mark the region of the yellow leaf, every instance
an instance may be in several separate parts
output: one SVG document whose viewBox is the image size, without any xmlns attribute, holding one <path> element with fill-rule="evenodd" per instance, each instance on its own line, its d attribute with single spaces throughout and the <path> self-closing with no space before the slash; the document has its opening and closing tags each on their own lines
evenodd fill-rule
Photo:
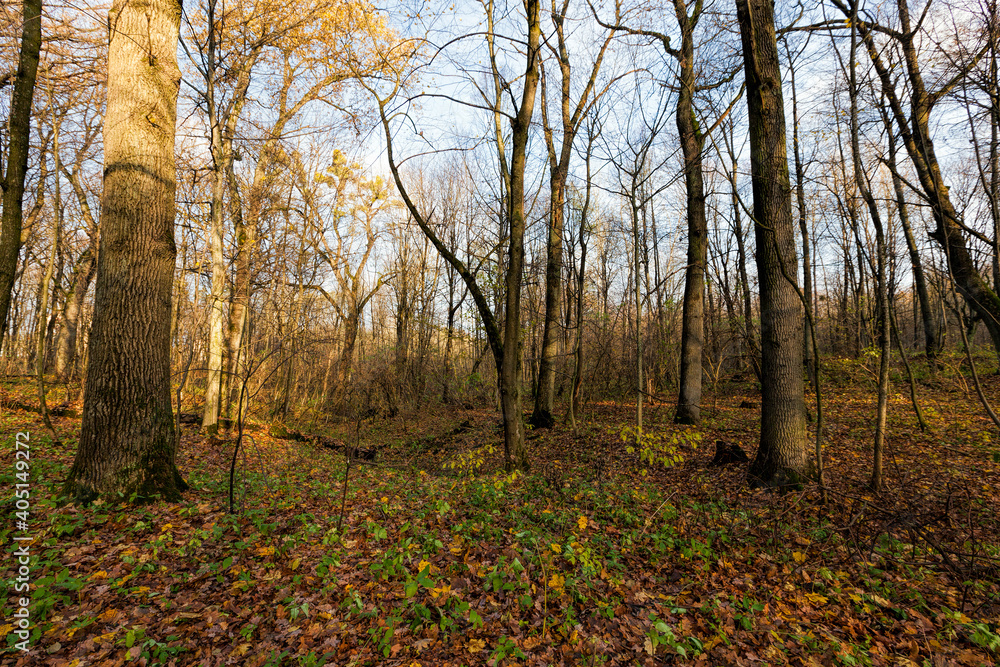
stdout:
<svg viewBox="0 0 1000 667">
<path fill-rule="evenodd" d="M 562 552 L 562 547 L 561 545 L 556 543 L 552 543 L 550 546 L 553 552 L 558 554 Z"/>
<path fill-rule="evenodd" d="M 822 595 L 815 593 L 807 593 L 806 598 L 811 602 L 815 604 L 822 605 L 827 603 L 828 598 Z"/>
<path fill-rule="evenodd" d="M 111 622 L 117 617 L 119 612 L 117 609 L 109 608 L 97 616 L 99 621 L 107 623 Z"/>
<path fill-rule="evenodd" d="M 434 598 L 442 597 L 446 597 L 449 592 L 450 594 L 451 588 L 450 584 L 445 586 L 432 589 L 431 593 Z"/>
<path fill-rule="evenodd" d="M 169 524 L 166 524 L 162 527 L 160 532 L 162 533 L 167 531 L 173 528 L 172 524 L 168 523 Z"/>
<path fill-rule="evenodd" d="M 301 562 L 301 558 L 298 558 L 294 559 L 290 566 L 290 569 L 294 571 L 298 568 Z"/>
<path fill-rule="evenodd" d="M 565 577 L 561 576 L 557 573 L 553 573 L 549 580 L 547 585 L 551 588 L 561 590 L 565 583 Z"/>
<path fill-rule="evenodd" d="M 478 639 L 471 639 L 466 645 L 467 650 L 472 653 L 477 653 L 483 651 L 485 648 L 485 641 Z"/>
<path fill-rule="evenodd" d="M 273 546 L 268 546 L 266 547 L 261 547 L 256 550 L 256 553 L 261 556 L 269 556 L 274 554 L 275 550 Z"/>
<path fill-rule="evenodd" d="M 101 571 L 96 572 L 89 577 L 90 581 L 101 579 L 105 579 L 109 576 L 106 571 L 101 570 Z"/>
<path fill-rule="evenodd" d="M 803 553 L 798 551 L 794 551 L 792 555 L 796 563 L 803 563 L 806 559 L 806 555 Z"/>
<path fill-rule="evenodd" d="M 578 527 L 580 531 L 584 531 L 587 527 L 588 523 L 588 520 L 586 516 L 580 515 L 577 520 Z"/>
</svg>

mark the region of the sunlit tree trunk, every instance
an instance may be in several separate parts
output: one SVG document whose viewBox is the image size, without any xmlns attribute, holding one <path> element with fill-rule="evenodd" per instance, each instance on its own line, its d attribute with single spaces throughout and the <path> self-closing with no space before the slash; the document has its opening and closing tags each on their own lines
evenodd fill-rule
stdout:
<svg viewBox="0 0 1000 667">
<path fill-rule="evenodd" d="M 174 427 L 170 395 L 170 320 L 172 281 L 176 251 L 173 234 L 175 185 L 174 141 L 179 73 L 176 56 L 182 5 L 175 0 L 115 1 L 109 15 L 111 34 L 108 61 L 108 99 L 104 125 L 105 161 L 101 222 L 103 241 L 99 255 L 82 424 L 78 451 L 63 492 L 81 503 L 108 493 L 149 498 L 155 494 L 174 500 L 186 486 L 176 468 Z"/>
</svg>

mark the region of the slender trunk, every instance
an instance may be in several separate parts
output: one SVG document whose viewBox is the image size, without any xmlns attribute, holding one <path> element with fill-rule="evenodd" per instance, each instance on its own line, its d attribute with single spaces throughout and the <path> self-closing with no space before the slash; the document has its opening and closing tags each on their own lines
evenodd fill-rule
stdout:
<svg viewBox="0 0 1000 667">
<path fill-rule="evenodd" d="M 883 484 L 883 464 L 888 403 L 889 365 L 891 346 L 887 272 L 887 246 L 880 211 L 868 184 L 868 178 L 863 167 L 860 146 L 858 114 L 858 94 L 856 66 L 857 37 L 855 12 L 851 22 L 851 43 L 849 59 L 850 130 L 852 159 L 856 186 L 866 204 L 876 232 L 876 265 L 874 269 L 875 277 L 879 354 L 876 425 L 873 452 L 873 464 L 870 485 L 873 490 L 880 491 Z"/>
<path fill-rule="evenodd" d="M 505 427 L 504 432 L 505 458 L 507 467 L 528 470 L 529 462 L 525 445 L 521 395 L 521 328 L 520 305 L 525 252 L 524 237 L 526 226 L 524 201 L 525 191 L 525 171 L 529 133 L 539 76 L 539 64 L 541 30 L 539 0 L 526 0 L 527 22 L 527 61 L 521 100 L 517 113 L 512 123 L 512 145 L 510 169 L 509 231 L 508 260 L 505 282 L 506 289 L 503 340 L 503 352 L 499 362 L 501 405 Z"/>
<path fill-rule="evenodd" d="M 87 233 L 91 243 L 79 256 L 73 270 L 70 289 L 65 300 L 63 315 L 63 328 L 58 339 L 56 358 L 56 370 L 61 378 L 67 379 L 75 373 L 76 367 L 77 342 L 81 313 L 88 289 L 96 270 L 99 239 L 98 226 L 93 217 L 87 197 L 79 177 L 78 165 L 72 172 L 63 167 L 62 172 L 72 187 L 79 207 L 87 224 Z"/>
<path fill-rule="evenodd" d="M 41 45 L 41 0 L 23 0 L 23 19 L 19 63 L 12 96 L 8 128 L 9 138 L 6 170 L 0 183 L 2 187 L 2 212 L 0 216 L 0 345 L 7 330 L 7 323 L 22 241 L 23 206 L 24 184 L 30 147 L 30 136 L 32 105 Z"/>
<path fill-rule="evenodd" d="M 732 168 L 729 174 L 731 193 L 731 209 L 733 213 L 733 230 L 737 245 L 737 264 L 742 302 L 743 337 L 746 348 L 746 354 L 750 368 L 760 383 L 761 379 L 760 357 L 753 317 L 753 303 L 747 269 L 747 256 L 737 184 L 737 161 L 734 153 L 730 150 L 730 156 L 732 160 Z"/>
<path fill-rule="evenodd" d="M 223 182 L 224 174 L 216 173 L 212 183 L 211 224 L 209 234 L 209 240 L 211 259 L 211 280 L 209 328 L 208 369 L 202 427 L 210 431 L 217 430 L 220 411 L 221 383 L 223 364 L 225 315 L 224 304 L 224 295 L 226 276 L 223 241 Z"/>
<path fill-rule="evenodd" d="M 251 252 L 255 236 L 253 227 L 248 229 L 243 214 L 243 204 L 239 189 L 239 184 L 233 168 L 233 161 L 229 160 L 226 166 L 226 172 L 235 239 L 235 272 L 229 310 L 226 337 L 226 371 L 221 379 L 220 394 L 224 414 L 228 419 L 231 415 L 232 383 L 242 376 L 240 360 L 244 335 L 247 325 L 248 310 L 250 294 L 251 262 Z"/>
<path fill-rule="evenodd" d="M 812 294 L 813 295 L 810 239 L 805 194 L 805 167 L 802 161 L 799 134 L 799 121 L 795 75 L 795 66 L 789 66 L 792 97 L 793 129 L 793 145 L 795 172 L 795 186 L 798 220 L 802 246 L 803 292 L 806 302 L 804 306 L 809 312 L 813 312 Z M 810 385 L 815 389 L 817 381 L 813 359 L 813 353 L 811 324 L 808 319 L 804 322 L 803 358 Z"/>
<path fill-rule="evenodd" d="M 643 378 L 643 364 L 642 307 L 642 291 L 640 249 L 640 237 L 638 223 L 639 214 L 636 200 L 638 196 L 633 186 L 630 205 L 633 240 L 633 254 L 634 270 L 632 276 L 632 294 L 635 311 L 634 318 L 635 355 L 636 427 L 636 442 L 637 448 L 641 443 L 643 424 L 644 383 Z M 638 178 L 638 171 L 634 178 Z"/>
<path fill-rule="evenodd" d="M 208 34 L 205 95 L 210 131 L 210 147 L 212 158 L 212 182 L 211 187 L 209 244 L 211 259 L 211 282 L 207 374 L 202 427 L 211 433 L 217 430 L 220 409 L 221 379 L 223 368 L 224 336 L 223 331 L 225 322 L 224 297 L 226 270 L 224 255 L 224 224 L 223 213 L 227 158 L 216 93 L 216 77 L 217 73 L 216 48 L 215 0 L 209 0 L 207 10 Z"/>
<path fill-rule="evenodd" d="M 924 337 L 924 348 L 926 356 L 934 366 L 934 361 L 941 350 L 937 327 L 933 314 L 925 277 L 919 252 L 911 226 L 902 181 L 898 174 L 895 156 L 896 152 L 896 141 L 889 119 L 885 116 L 888 140 L 888 160 L 896 201 L 897 212 L 905 237 L 917 299 Z"/>
<path fill-rule="evenodd" d="M 54 441 L 58 442 L 58 437 L 51 423 L 46 398 L 45 378 L 46 362 L 46 329 L 43 325 L 48 312 L 50 289 L 61 239 L 62 223 L 62 205 L 59 178 L 60 167 L 59 156 L 60 145 L 59 140 L 59 120 L 53 123 L 55 171 L 55 181 L 53 206 L 55 214 L 55 222 L 52 240 L 52 245 L 41 286 L 42 296 L 38 311 L 39 324 L 36 341 L 36 373 L 38 388 L 40 411 L 45 425 L 52 435 Z"/>
<path fill-rule="evenodd" d="M 58 338 L 56 356 L 56 373 L 65 380 L 73 376 L 75 372 L 76 351 L 80 320 L 83 305 L 89 285 L 93 278 L 96 268 L 94 253 L 88 246 L 78 259 L 72 275 L 70 289 L 66 297 L 63 314 L 63 327 Z"/>
<path fill-rule="evenodd" d="M 529 422 L 537 428 L 552 428 L 554 424 L 553 411 L 555 388 L 555 366 L 558 355 L 560 306 L 562 297 L 562 266 L 565 199 L 565 187 L 568 162 L 550 169 L 550 202 L 545 280 L 546 289 L 545 294 L 544 324 L 538 375 L 538 382 L 533 413 Z M 572 137 L 564 137 L 563 142 L 572 142 Z"/>
<path fill-rule="evenodd" d="M 681 25 L 682 45 L 680 56 L 680 82 L 676 116 L 676 122 L 683 154 L 686 191 L 688 240 L 683 303 L 679 391 L 675 422 L 682 424 L 696 424 L 700 422 L 703 371 L 702 364 L 705 335 L 705 277 L 708 244 L 706 211 L 702 164 L 703 137 L 695 117 L 694 102 L 695 81 L 693 28 L 682 6 L 675 12 Z"/>
<path fill-rule="evenodd" d="M 591 194 L 591 166 L 590 162 L 593 137 L 591 138 L 586 157 L 586 186 L 584 203 L 580 215 L 579 238 L 581 250 L 580 266 L 577 275 L 575 314 L 576 332 L 574 351 L 574 372 L 570 397 L 570 414 L 574 433 L 578 433 L 576 419 L 580 412 L 581 389 L 583 380 L 584 354 L 584 295 L 586 282 L 586 263 L 588 246 L 589 224 L 588 218 Z"/>
</svg>

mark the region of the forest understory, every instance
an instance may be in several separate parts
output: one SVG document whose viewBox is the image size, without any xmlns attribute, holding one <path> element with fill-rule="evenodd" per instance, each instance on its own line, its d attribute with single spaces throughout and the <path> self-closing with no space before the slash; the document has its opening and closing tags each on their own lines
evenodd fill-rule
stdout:
<svg viewBox="0 0 1000 667">
<path fill-rule="evenodd" d="M 919 429 L 905 384 L 897 377 L 890 402 L 885 489 L 868 490 L 875 409 L 874 379 L 859 361 L 825 359 L 823 450 L 826 484 L 780 493 L 749 489 L 745 464 L 711 466 L 717 441 L 741 445 L 752 457 L 758 436 L 760 391 L 752 383 L 721 382 L 706 399 L 703 423 L 698 428 L 673 425 L 673 403 L 647 406 L 645 438 L 638 449 L 630 439 L 634 408 L 625 403 L 586 403 L 576 433 L 561 419 L 553 430 L 528 431 L 531 472 L 508 474 L 503 469 L 501 423 L 496 410 L 434 405 L 342 423 L 288 423 L 303 439 L 278 439 L 270 423 L 248 420 L 235 467 L 231 513 L 229 479 L 237 432 L 203 436 L 194 425 L 183 427 L 177 462 L 190 486 L 181 503 L 96 502 L 86 507 L 61 504 L 57 495 L 74 456 L 81 421 L 74 416 L 52 416 L 59 445 L 41 422 L 33 379 L 7 379 L 1 384 L 2 476 L 7 516 L 14 516 L 15 433 L 30 433 L 31 651 L 16 652 L 9 618 L 0 633 L 9 638 L 2 664 L 21 665 L 561 665 L 994 665 L 1000 656 L 1000 450 L 970 382 L 957 373 L 955 362 L 918 383 L 918 397 L 930 427 Z M 984 395 L 1000 398 L 1000 377 L 983 358 Z M 0 532 L 10 554 L 15 523 L 10 518 Z M 1 577 L 14 581 L 15 558 L 7 557 Z M 815 430 L 815 401 L 810 395 L 810 434 Z M 63 389 L 56 385 L 47 399 L 56 404 Z"/>
</svg>

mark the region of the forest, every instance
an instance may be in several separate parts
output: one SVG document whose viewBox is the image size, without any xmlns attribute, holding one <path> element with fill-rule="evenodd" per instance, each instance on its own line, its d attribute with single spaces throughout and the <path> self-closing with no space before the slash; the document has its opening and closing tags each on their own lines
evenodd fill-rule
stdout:
<svg viewBox="0 0 1000 667">
<path fill-rule="evenodd" d="M 26 0 L 0 5 L 0 456 L 4 597 L 2 665 L 828 665 L 983 666 L 1000 662 L 1000 5 L 997 0 L 504 0 L 190 0 L 111 0 L 108 4 Z"/>
</svg>

